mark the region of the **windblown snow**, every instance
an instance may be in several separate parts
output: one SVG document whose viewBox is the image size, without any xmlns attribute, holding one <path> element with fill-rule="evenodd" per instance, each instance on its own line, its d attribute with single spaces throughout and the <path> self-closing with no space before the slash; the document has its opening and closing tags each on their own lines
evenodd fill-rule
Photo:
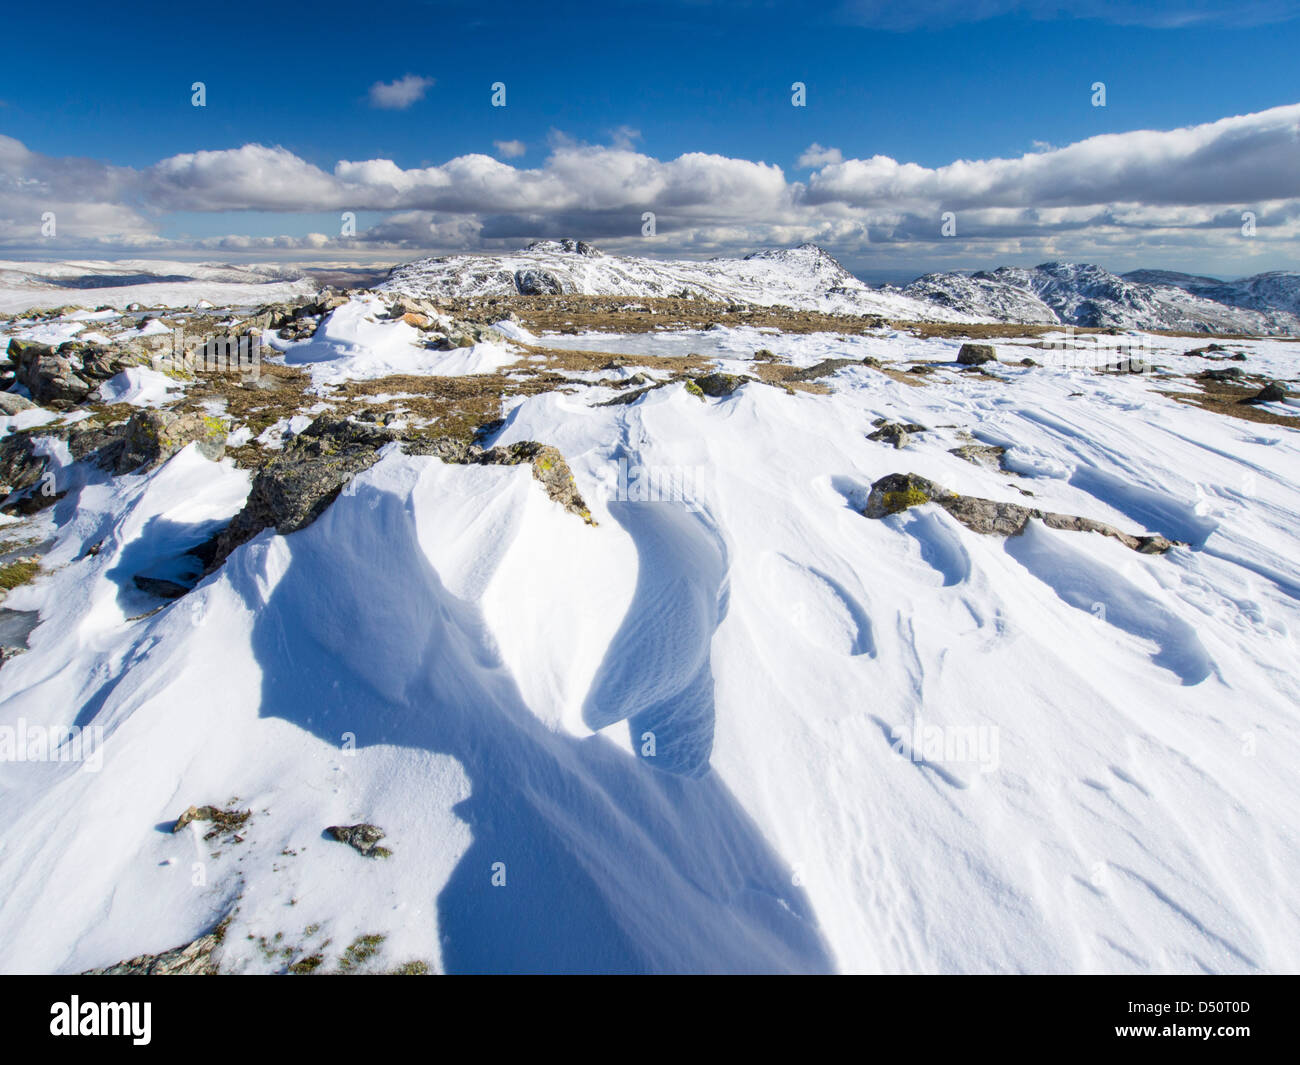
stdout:
<svg viewBox="0 0 1300 1065">
<path fill-rule="evenodd" d="M 590 526 L 549 498 L 526 465 L 454 465 L 392 444 L 302 531 L 258 534 L 185 596 L 164 604 L 132 583 L 139 572 L 166 573 L 243 507 L 251 472 L 187 447 L 154 472 L 111 477 L 46 436 L 61 495 L 34 533 L 53 541 L 36 579 L 9 592 L 4 612 L 38 612 L 28 648 L 0 668 L 0 727 L 99 729 L 102 745 L 89 761 L 0 761 L 0 972 L 77 972 L 185 944 L 227 917 L 222 969 L 269 973 L 318 954 L 326 972 L 357 937 L 381 937 L 372 970 L 418 961 L 444 972 L 1281 972 L 1300 968 L 1298 638 L 1300 631 L 1300 437 L 1290 425 L 1243 421 L 1172 398 L 1215 361 L 1185 354 L 1186 339 L 1145 337 L 1157 373 L 1116 375 L 1053 363 L 1023 337 L 992 338 L 1001 362 L 986 374 L 957 371 L 958 341 L 895 332 L 784 334 L 723 326 L 677 338 L 725 374 L 757 374 L 756 350 L 798 367 L 846 358 L 818 392 L 750 382 L 717 399 L 672 383 L 621 405 L 605 384 L 538 391 L 516 398 L 485 445 L 540 440 L 563 453 L 596 523 Z M 308 367 L 328 406 L 328 386 L 389 375 L 512 373 L 529 332 L 450 353 L 419 351 L 411 325 L 376 315 L 377 296 L 361 296 L 333 311 L 313 337 L 269 358 Z M 1032 523 L 1019 537 L 978 535 L 929 502 L 876 521 L 861 514 L 871 484 L 890 472 L 914 472 L 960 493 L 1080 515 L 1180 542 L 1167 555 L 1141 555 L 1110 538 Z M 802 284 L 762 257 L 683 272 L 576 253 L 561 285 L 737 293 L 759 302 L 794 302 Z M 537 253 L 476 266 L 420 263 L 397 273 L 384 292 L 504 292 Z M 186 807 L 208 803 L 251 811 L 235 842 L 170 828 Z M 561 340 L 617 354 L 629 373 L 674 337 L 595 334 Z M 1235 341 L 1252 371 L 1294 382 L 1297 348 L 1284 340 Z M 328 825 L 378 824 L 391 857 L 371 860 L 323 835 Z M 140 374 L 112 385 L 116 403 L 153 404 L 163 383 Z M 835 274 L 823 306 L 864 312 L 874 298 Z M 877 418 L 921 427 L 901 450 L 867 437 Z M 951 452 L 970 442 L 1005 448 L 1005 467 L 974 465 Z M 892 372 L 923 362 L 928 376 Z"/>
</svg>

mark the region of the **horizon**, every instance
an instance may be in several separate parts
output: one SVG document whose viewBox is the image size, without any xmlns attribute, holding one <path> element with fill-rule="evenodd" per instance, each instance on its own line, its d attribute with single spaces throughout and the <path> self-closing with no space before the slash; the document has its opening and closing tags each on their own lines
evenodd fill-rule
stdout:
<svg viewBox="0 0 1300 1065">
<path fill-rule="evenodd" d="M 741 259 L 763 252 L 790 250 L 810 243 L 840 263 L 852 276 L 872 287 L 903 287 L 926 276 L 988 274 L 1004 268 L 1030 270 L 1055 264 L 1105 267 L 1101 264 L 1072 260 L 1050 259 L 1033 262 L 1000 262 L 996 265 L 923 269 L 918 272 L 856 271 L 849 269 L 831 250 L 809 241 L 784 246 L 764 247 L 728 254 L 689 257 L 649 252 L 637 254 L 609 252 L 594 241 L 579 237 L 548 237 L 531 240 L 512 248 L 435 252 L 395 258 L 388 257 L 340 259 L 288 257 L 278 258 L 250 253 L 220 257 L 205 256 L 201 253 L 157 257 L 139 254 L 99 258 L 0 258 L 0 266 L 10 266 L 86 262 L 122 263 L 139 262 L 174 263 L 178 265 L 244 267 L 273 266 L 298 268 L 303 276 L 330 271 L 376 272 L 382 270 L 390 271 L 422 259 L 442 259 L 463 256 L 493 257 L 519 254 L 538 242 L 568 240 L 585 242 L 603 254 L 663 261 L 685 261 L 704 262 L 727 259 Z M 1122 279 L 1131 273 L 1144 272 L 1175 274 L 1188 279 L 1232 283 L 1271 273 L 1296 273 L 1295 269 L 1262 270 L 1253 274 L 1211 273 L 1200 271 L 1174 270 L 1159 266 L 1145 265 L 1121 272 L 1107 271 Z"/>
</svg>

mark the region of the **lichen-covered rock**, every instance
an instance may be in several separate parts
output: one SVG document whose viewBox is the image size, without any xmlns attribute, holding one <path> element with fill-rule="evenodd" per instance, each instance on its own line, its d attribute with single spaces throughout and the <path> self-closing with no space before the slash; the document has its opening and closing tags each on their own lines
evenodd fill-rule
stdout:
<svg viewBox="0 0 1300 1065">
<path fill-rule="evenodd" d="M 163 463 L 189 444 L 196 443 L 201 454 L 214 461 L 223 457 L 227 435 L 225 425 L 218 419 L 198 413 L 179 414 L 175 412 L 147 409 L 137 411 L 126 424 L 120 447 L 113 461 L 113 470 L 119 474 L 153 468 Z"/>
<path fill-rule="evenodd" d="M 40 405 L 64 408 L 74 405 L 86 397 L 92 389 L 92 384 L 79 375 L 80 364 L 70 355 L 60 355 L 47 345 L 10 338 L 8 353 L 15 366 L 16 379 L 28 389 L 34 401 Z"/>
<path fill-rule="evenodd" d="M 1031 519 L 1037 518 L 1050 528 L 1071 531 L 1095 532 L 1118 540 L 1135 551 L 1148 554 L 1164 553 L 1179 543 L 1158 535 L 1133 536 L 1105 523 L 1083 517 L 1045 511 L 1008 502 L 958 494 L 914 473 L 896 473 L 887 475 L 873 483 L 863 514 L 869 518 L 879 519 L 931 501 L 940 506 L 966 527 L 979 534 L 1010 536 L 1019 535 Z"/>
<path fill-rule="evenodd" d="M 0 440 L 0 491 L 5 495 L 32 487 L 38 483 L 46 468 L 48 460 L 46 456 L 38 454 L 30 436 L 24 433 L 16 433 Z"/>
<path fill-rule="evenodd" d="M 305 528 L 319 517 L 349 481 L 375 463 L 383 446 L 398 441 L 407 454 L 434 455 L 446 463 L 514 465 L 530 462 L 534 476 L 552 498 L 589 523 L 594 524 L 563 456 L 553 447 L 530 441 L 485 450 L 460 438 L 401 434 L 386 426 L 323 414 L 257 471 L 244 507 L 217 537 L 208 571 L 214 569 L 236 548 L 269 527 L 284 535 Z"/>
<path fill-rule="evenodd" d="M 216 953 L 223 942 L 229 921 L 228 917 L 210 931 L 187 944 L 153 955 L 145 954 L 102 968 L 88 970 L 81 975 L 216 975 L 220 971 Z"/>
<path fill-rule="evenodd" d="M 256 536 L 262 529 L 273 528 L 280 534 L 292 533 L 311 524 L 329 506 L 345 485 L 378 460 L 378 449 L 395 437 L 380 427 L 323 415 L 290 441 L 283 450 L 257 471 L 244 507 L 218 537 L 211 568 L 218 566 L 232 550 Z"/>
<path fill-rule="evenodd" d="M 561 453 L 555 447 L 532 441 L 523 441 L 504 447 L 496 447 L 483 451 L 475 461 L 487 465 L 514 465 L 526 462 L 531 464 L 534 479 L 542 485 L 549 497 L 589 524 L 596 524 L 578 489 L 569 466 Z"/>
<path fill-rule="evenodd" d="M 963 343 L 958 353 L 957 362 L 962 365 L 976 366 L 997 361 L 996 351 L 993 345 L 969 343 Z"/>
<path fill-rule="evenodd" d="M 705 395 L 716 398 L 724 397 L 732 394 L 746 382 L 747 378 L 718 372 L 714 372 L 703 376 L 694 378 L 692 383 Z"/>
<path fill-rule="evenodd" d="M 325 831 L 332 839 L 346 844 L 367 858 L 389 858 L 392 852 L 387 848 L 378 845 L 385 836 L 385 832 L 377 826 L 366 822 L 348 826 L 328 826 Z"/>
</svg>

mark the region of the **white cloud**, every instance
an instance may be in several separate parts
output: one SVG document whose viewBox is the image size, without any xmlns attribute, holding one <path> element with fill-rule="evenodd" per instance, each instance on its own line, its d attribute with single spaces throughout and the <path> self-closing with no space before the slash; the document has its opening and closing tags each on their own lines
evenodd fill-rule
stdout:
<svg viewBox="0 0 1300 1065">
<path fill-rule="evenodd" d="M 410 74 L 389 83 L 377 82 L 370 87 L 369 98 L 371 106 L 376 108 L 401 110 L 409 107 L 424 97 L 427 91 L 434 83 L 434 79 Z"/>
<path fill-rule="evenodd" d="M 494 146 L 499 154 L 504 158 L 518 158 L 525 154 L 527 150 L 525 143 L 519 140 L 513 140 L 501 141 L 494 141 Z"/>
<path fill-rule="evenodd" d="M 836 148 L 825 148 L 814 141 L 800 156 L 796 164 L 799 169 L 817 168 L 828 165 L 842 162 L 843 158 L 841 151 Z"/>
<path fill-rule="evenodd" d="M 477 246 L 514 246 L 534 236 L 577 236 L 643 255 L 648 249 L 639 238 L 642 212 L 655 211 L 658 235 L 652 254 L 730 254 L 813 239 L 846 259 L 883 265 L 907 259 L 988 267 L 1011 256 L 1138 258 L 1132 265 L 1176 265 L 1168 259 L 1203 249 L 1205 272 L 1230 270 L 1225 262 L 1257 259 L 1265 247 L 1280 261 L 1300 253 L 1300 104 L 1179 129 L 1108 134 L 1007 159 L 961 160 L 931 168 L 882 156 L 846 160 L 840 151 L 813 143 L 798 159 L 812 173 L 798 181 L 773 164 L 699 152 L 661 160 L 631 147 L 632 130 L 607 145 L 585 145 L 558 133 L 549 138 L 549 153 L 533 167 L 511 162 L 523 144 L 497 142 L 499 158 L 473 153 L 427 167 L 405 168 L 388 159 L 344 160 L 324 169 L 282 147 L 251 144 L 225 150 L 182 153 L 140 171 L 87 160 L 41 156 L 11 138 L 0 138 L 0 245 L 37 244 L 42 211 L 57 210 L 60 235 L 94 246 L 163 244 L 157 226 L 166 211 L 257 211 L 274 213 L 292 230 L 295 217 L 344 210 L 382 212 L 382 218 L 351 241 L 332 240 L 331 247 L 455 250 Z M 248 246 L 313 247 L 314 236 L 250 237 Z M 1251 242 L 1240 235 L 1240 214 L 1248 208 L 1258 214 L 1258 236 Z M 940 213 L 957 212 L 958 238 L 940 237 Z"/>
</svg>

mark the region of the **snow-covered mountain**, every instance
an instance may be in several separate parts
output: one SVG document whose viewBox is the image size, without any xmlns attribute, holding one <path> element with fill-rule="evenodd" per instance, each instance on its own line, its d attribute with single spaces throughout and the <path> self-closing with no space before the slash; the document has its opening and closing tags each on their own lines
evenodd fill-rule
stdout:
<svg viewBox="0 0 1300 1065">
<path fill-rule="evenodd" d="M 1300 271 L 1273 271 L 1231 281 L 1165 271 L 1139 270 L 1122 275 L 1125 280 L 1139 283 L 1176 287 L 1199 297 L 1235 307 L 1246 308 L 1268 313 L 1280 311 L 1300 316 Z"/>
<path fill-rule="evenodd" d="M 754 253 L 741 258 L 695 262 L 608 255 L 582 240 L 538 240 L 517 253 L 468 254 L 418 260 L 396 268 L 379 289 L 435 299 L 572 293 L 636 298 L 686 296 L 835 313 L 878 314 L 897 320 L 1063 324 L 1104 328 L 1181 330 L 1212 333 L 1300 334 L 1300 274 L 1266 274 L 1232 283 L 1158 271 L 1118 276 L 1092 264 L 1048 263 L 1033 268 L 1003 267 L 990 271 L 928 274 L 904 287 L 868 287 L 816 244 Z"/>
<path fill-rule="evenodd" d="M 584 241 L 567 240 L 538 240 L 519 252 L 495 255 L 469 254 L 419 260 L 396 268 L 380 290 L 436 299 L 567 293 L 642 298 L 683 296 L 845 314 L 876 314 L 898 319 L 969 321 L 967 315 L 915 298 L 898 290 L 874 289 L 857 279 L 825 251 L 813 244 L 754 253 L 738 259 L 719 258 L 702 262 L 665 260 L 605 254 Z"/>
<path fill-rule="evenodd" d="M 967 315 L 988 320 L 1028 323 L 1060 323 L 1103 328 L 1185 330 L 1210 333 L 1300 334 L 1300 275 L 1289 273 L 1266 274 L 1231 283 L 1161 271 L 1139 271 L 1119 277 L 1095 265 L 1052 262 L 1032 268 L 1005 267 L 973 273 L 936 273 L 923 276 L 902 290 L 908 296 Z"/>
</svg>

